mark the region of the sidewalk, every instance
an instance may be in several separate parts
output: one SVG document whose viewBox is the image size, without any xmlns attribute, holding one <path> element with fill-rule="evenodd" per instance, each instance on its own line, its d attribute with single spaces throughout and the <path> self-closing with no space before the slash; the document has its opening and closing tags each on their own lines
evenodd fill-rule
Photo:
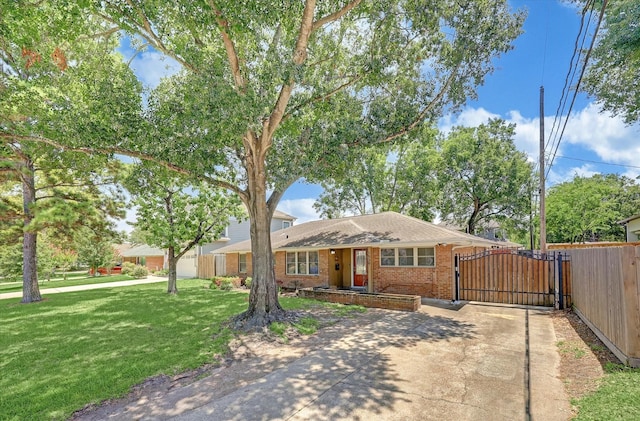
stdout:
<svg viewBox="0 0 640 421">
<path fill-rule="evenodd" d="M 163 282 L 167 282 L 167 278 L 153 276 L 149 275 L 146 279 L 138 279 L 123 281 L 119 281 L 107 283 L 93 284 L 80 285 L 55 288 L 44 288 L 40 290 L 42 296 L 59 293 L 98 289 L 146 284 Z M 15 291 L 17 292 L 1 293 L 0 295 L 0 299 L 22 298 L 22 291 Z"/>
</svg>

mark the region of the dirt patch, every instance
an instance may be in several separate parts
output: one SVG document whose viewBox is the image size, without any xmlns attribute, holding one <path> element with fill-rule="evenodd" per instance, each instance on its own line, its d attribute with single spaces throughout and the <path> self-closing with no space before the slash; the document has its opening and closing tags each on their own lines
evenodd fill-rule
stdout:
<svg viewBox="0 0 640 421">
<path fill-rule="evenodd" d="M 560 376 L 563 380 L 567 394 L 572 402 L 594 391 L 598 388 L 601 379 L 605 374 L 604 367 L 609 363 L 619 364 L 621 362 L 606 347 L 591 330 L 573 311 L 554 311 L 552 317 L 557 340 L 558 351 L 561 357 L 560 370 Z M 574 416 L 577 411 L 573 406 Z"/>
</svg>

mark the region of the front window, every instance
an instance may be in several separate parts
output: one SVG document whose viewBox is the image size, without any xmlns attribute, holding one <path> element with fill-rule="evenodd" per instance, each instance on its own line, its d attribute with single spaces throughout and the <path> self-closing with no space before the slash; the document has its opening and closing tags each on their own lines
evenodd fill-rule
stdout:
<svg viewBox="0 0 640 421">
<path fill-rule="evenodd" d="M 310 251 L 308 252 L 286 252 L 286 273 L 289 275 L 319 275 L 319 256 L 317 251 Z"/>
<path fill-rule="evenodd" d="M 435 266 L 435 248 L 418 248 L 417 250 L 418 262 L 417 260 L 418 266 L 426 266 L 431 267 Z"/>
<path fill-rule="evenodd" d="M 380 249 L 380 266 L 387 267 L 395 266 L 424 267 L 435 267 L 435 249 L 432 247 L 419 247 L 415 248 L 386 248 Z"/>
<path fill-rule="evenodd" d="M 395 249 L 391 248 L 387 248 L 389 249 L 381 249 L 381 266 L 395 266 Z"/>
<path fill-rule="evenodd" d="M 399 248 L 398 251 L 398 265 L 401 266 L 413 266 L 414 264 L 414 249 L 412 248 Z"/>
<path fill-rule="evenodd" d="M 286 228 L 290 227 L 291 226 L 291 222 L 289 221 L 283 221 L 282 225 L 283 229 Z"/>
<path fill-rule="evenodd" d="M 239 273 L 247 273 L 247 254 L 239 254 L 239 260 L 238 258 L 239 268 Z"/>
</svg>

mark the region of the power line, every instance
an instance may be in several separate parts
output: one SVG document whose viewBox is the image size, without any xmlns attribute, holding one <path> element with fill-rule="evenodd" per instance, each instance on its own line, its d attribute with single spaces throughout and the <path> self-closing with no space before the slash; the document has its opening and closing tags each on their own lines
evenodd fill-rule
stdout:
<svg viewBox="0 0 640 421">
<path fill-rule="evenodd" d="M 621 164 L 610 163 L 601 161 L 590 160 L 578 158 L 564 156 L 560 155 L 556 155 L 555 157 L 560 158 L 578 161 L 597 164 L 615 166 L 624 167 L 629 168 L 640 169 L 640 166 L 629 165 Z"/>
<path fill-rule="evenodd" d="M 577 34 L 568 70 L 552 126 L 549 136 L 550 143 L 545 146 L 545 155 L 547 155 L 547 146 L 549 146 L 549 155 L 551 155 L 550 151 L 554 150 L 555 144 L 558 139 L 558 133 L 556 127 L 559 129 L 560 124 L 558 120 L 561 120 L 564 113 L 568 97 L 578 68 L 591 21 L 592 15 L 592 9 L 594 5 L 594 1 L 590 0 L 586 2 L 581 15 L 579 30 Z M 585 17 L 589 17 L 585 26 Z M 554 137 L 555 130 L 555 139 Z"/>
<path fill-rule="evenodd" d="M 552 166 L 565 130 L 579 89 L 583 77 L 587 67 L 587 65 L 597 37 L 598 31 L 601 25 L 608 0 L 603 0 L 602 6 L 591 42 L 587 51 L 577 84 L 575 88 L 572 100 L 559 137 L 549 164 L 547 170 L 547 175 Z"/>
</svg>

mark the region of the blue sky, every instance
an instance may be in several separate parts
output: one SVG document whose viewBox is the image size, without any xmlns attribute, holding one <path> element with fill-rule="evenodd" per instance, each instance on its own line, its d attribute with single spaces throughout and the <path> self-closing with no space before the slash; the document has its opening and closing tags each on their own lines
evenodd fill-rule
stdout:
<svg viewBox="0 0 640 421">
<path fill-rule="evenodd" d="M 509 0 L 513 9 L 525 9 L 528 14 L 524 24 L 524 33 L 513 43 L 515 48 L 495 61 L 495 72 L 487 77 L 484 85 L 478 89 L 478 99 L 470 102 L 459 114 L 444 116 L 438 124 L 443 131 L 455 125 L 474 126 L 486 122 L 488 118 L 499 117 L 516 124 L 515 145 L 533 160 L 538 161 L 539 127 L 539 99 L 540 85 L 545 87 L 545 129 L 548 139 L 564 85 L 580 24 L 579 11 L 574 4 L 556 0 Z M 552 184 L 571 179 L 575 174 L 589 176 L 598 173 L 618 173 L 634 178 L 640 175 L 640 162 L 636 161 L 640 153 L 640 125 L 625 126 L 620 118 L 602 113 L 591 97 L 579 93 L 568 122 L 557 155 L 574 159 L 557 157 L 550 171 L 548 184 Z M 311 206 L 322 191 L 321 187 L 300 182 L 290 187 L 281 200 L 279 209 L 299 218 L 298 223 L 319 218 Z M 131 65 L 145 84 L 155 85 L 163 75 L 171 72 L 175 65 L 162 59 L 160 53 L 148 51 L 136 56 Z M 607 162 L 621 166 L 604 165 L 586 161 Z M 122 48 L 126 59 L 130 50 Z"/>
</svg>

